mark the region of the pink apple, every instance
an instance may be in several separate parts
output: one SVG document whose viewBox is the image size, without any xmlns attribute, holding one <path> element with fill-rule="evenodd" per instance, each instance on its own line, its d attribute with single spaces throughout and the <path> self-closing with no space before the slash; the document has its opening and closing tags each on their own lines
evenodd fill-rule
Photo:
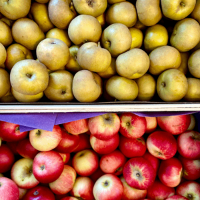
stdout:
<svg viewBox="0 0 200 200">
<path fill-rule="evenodd" d="M 152 133 L 148 136 L 148 137 L 146 141 L 148 151 L 154 156 L 160 159 L 164 160 L 168 159 L 172 157 L 176 154 L 177 150 L 177 144 L 176 140 L 172 134 L 164 131 L 156 131 Z"/>
<path fill-rule="evenodd" d="M 181 162 L 176 158 L 174 157 L 169 159 L 161 161 L 161 163 L 158 172 L 158 176 L 161 182 L 165 185 L 169 187 L 175 187 L 179 185 L 181 181 L 182 171 L 183 170 Z"/>
<path fill-rule="evenodd" d="M 89 149 L 91 148 L 90 139 L 90 135 L 86 134 L 88 133 L 82 133 L 84 134 L 80 134 L 79 137 L 81 142 L 79 142 L 78 146 L 72 151 L 74 152 L 78 152 L 82 150 Z"/>
<path fill-rule="evenodd" d="M 7 142 L 6 144 L 10 149 L 13 153 L 15 155 L 19 155 L 17 151 L 17 149 L 18 141 L 14 142 Z"/>
<path fill-rule="evenodd" d="M 48 187 L 41 186 L 37 186 L 33 188 L 28 191 L 24 197 L 23 200 L 37 200 L 35 199 L 40 200 L 55 200 L 55 197 L 53 193 Z"/>
<path fill-rule="evenodd" d="M 119 134 L 114 135 L 111 139 L 107 140 L 102 140 L 98 139 L 95 137 L 91 135 L 90 138 L 90 143 L 94 151 L 98 153 L 99 154 L 107 154 L 112 152 L 118 147 L 119 143 Z"/>
<path fill-rule="evenodd" d="M 121 200 L 123 193 L 123 187 L 122 183 L 119 178 L 115 175 L 111 174 L 106 174 L 102 176 L 95 182 L 93 189 L 93 193 L 95 198 L 95 200 L 112 200 L 110 199 L 117 200 Z"/>
<path fill-rule="evenodd" d="M 120 116 L 120 130 L 119 130 L 122 135 L 128 138 L 138 138 L 142 136 L 145 132 L 146 130 L 146 126 L 147 126 L 145 117 L 141 117 L 136 115 L 132 113 L 122 113 Z"/>
<path fill-rule="evenodd" d="M 157 172 L 160 164 L 160 160 L 151 154 L 147 151 L 146 151 L 144 155 L 142 156 L 149 161 L 155 170 L 157 174 Z"/>
<path fill-rule="evenodd" d="M 189 199 L 190 200 L 199 200 L 200 198 L 200 184 L 194 181 L 188 181 L 181 183 L 176 189 L 176 194 L 181 195 Z"/>
<path fill-rule="evenodd" d="M 138 157 L 143 156 L 146 151 L 146 145 L 145 141 L 143 137 L 137 138 L 129 138 L 122 136 L 120 138 L 119 148 L 124 155 L 129 158 L 136 157 Z"/>
<path fill-rule="evenodd" d="M 2 139 L 3 140 L 8 142 L 12 142 L 17 141 L 24 139 L 28 135 L 28 131 L 24 132 L 20 132 L 20 129 L 18 124 L 11 123 L 2 121 L 0 121 L 0 136 Z"/>
<path fill-rule="evenodd" d="M 59 144 L 58 145 L 55 149 L 57 151 L 63 153 L 70 153 L 74 151 L 77 147 L 79 145 L 80 139 L 79 135 L 73 135 L 69 133 L 64 129 L 62 129 L 62 138 Z"/>
<path fill-rule="evenodd" d="M 184 157 L 190 159 L 200 159 L 200 133 L 196 131 L 186 131 L 178 136 L 177 140 L 178 148 L 178 152 Z"/>
<path fill-rule="evenodd" d="M 15 200 L 19 199 L 19 190 L 15 182 L 8 178 L 4 177 L 0 177 L 0 199 L 3 200 Z"/>
<path fill-rule="evenodd" d="M 49 183 L 49 186 L 51 190 L 52 190 L 54 194 L 63 195 L 61 194 L 66 194 L 72 189 L 75 182 L 76 176 L 76 172 L 72 167 L 68 165 L 64 165 L 64 168 L 62 173 L 59 178 L 55 181 L 51 183 Z"/>
<path fill-rule="evenodd" d="M 87 150 L 83 150 L 79 152 L 77 152 L 74 156 L 72 160 L 72 165 L 73 167 L 80 176 L 89 176 L 94 173 L 97 169 L 99 164 L 99 160 L 97 155 L 93 150 L 89 150 L 89 149 Z"/>
<path fill-rule="evenodd" d="M 41 152 L 36 155 L 33 161 L 33 173 L 35 177 L 39 182 L 44 183 L 49 183 L 55 181 L 61 174 L 64 168 L 64 164 L 62 158 L 59 154 L 58 152 L 52 151 L 48 151 L 46 152 Z"/>
<path fill-rule="evenodd" d="M 123 168 L 126 162 L 126 157 L 118 150 L 116 150 L 108 154 L 102 156 L 100 160 L 100 166 L 101 170 L 105 173 L 114 174 L 118 176 L 118 175 L 122 174 Z"/>
<path fill-rule="evenodd" d="M 62 158 L 64 164 L 67 164 L 70 158 L 70 153 L 59 153 Z"/>
<path fill-rule="evenodd" d="M 130 200 L 132 199 L 136 200 L 140 199 L 145 198 L 147 194 L 147 190 L 142 190 L 136 189 L 132 187 L 129 186 L 125 180 L 123 176 L 120 179 L 123 185 L 123 194 L 122 199 L 125 200 Z"/>
<path fill-rule="evenodd" d="M 150 199 L 165 199 L 169 197 L 174 195 L 175 193 L 175 189 L 171 187 L 169 187 L 165 185 L 158 180 L 154 180 L 156 181 L 147 189 L 147 197 Z"/>
<path fill-rule="evenodd" d="M 154 131 L 155 131 L 155 130 L 157 127 L 157 118 L 155 117 L 145 117 L 147 126 L 146 129 L 145 133 L 150 133 Z"/>
<path fill-rule="evenodd" d="M 128 184 L 132 187 L 137 189 L 144 190 L 145 190 L 152 185 L 156 177 L 156 173 L 153 167 L 150 162 L 142 157 L 135 157 L 137 158 L 132 158 L 127 161 L 124 167 L 123 172 L 123 176 Z"/>
<path fill-rule="evenodd" d="M 30 139 L 24 139 L 20 141 L 19 141 L 16 149 L 19 155 L 20 155 L 25 158 L 29 158 L 34 159 L 34 158 L 38 152 L 39 151 L 35 149 L 31 144 L 29 140 Z"/>
<path fill-rule="evenodd" d="M 187 180 L 195 180 L 200 178 L 200 159 L 194 160 L 188 159 L 183 157 L 179 155 L 179 160 L 181 161 L 183 168 L 183 178 L 185 178 Z"/>
<path fill-rule="evenodd" d="M 0 173 L 2 173 L 6 172 L 10 170 L 14 162 L 15 158 L 14 159 L 14 154 L 12 152 L 6 144 L 2 144 L 0 147 Z"/>
<path fill-rule="evenodd" d="M 25 189 L 30 189 L 38 185 L 39 183 L 39 181 L 34 177 L 32 169 L 33 164 L 33 160 L 28 158 L 22 158 L 15 162 L 11 169 L 11 176 L 12 180 L 16 183 L 18 187 Z"/>
<path fill-rule="evenodd" d="M 71 191 L 70 192 L 71 195 L 78 198 L 85 200 L 93 200 L 94 198 L 93 194 L 93 190 L 94 182 L 88 177 L 78 177 L 76 180 L 74 185 Z"/>
<path fill-rule="evenodd" d="M 169 132 L 174 135 L 177 135 L 184 132 L 188 129 L 189 125 L 190 125 L 191 119 L 189 115 L 178 115 L 176 116 L 167 116 L 157 117 L 157 121 L 160 128 L 165 131 Z"/>
<path fill-rule="evenodd" d="M 19 199 L 23 199 L 23 198 L 27 192 L 29 190 L 18 187 L 19 191 Z"/>
<path fill-rule="evenodd" d="M 109 114 L 105 114 L 90 118 L 88 121 L 88 126 L 91 134 L 97 138 L 102 140 L 106 140 L 110 139 L 115 135 L 118 133 L 120 126 L 120 121 L 119 116 L 115 113 L 107 113 Z"/>
<path fill-rule="evenodd" d="M 63 124 L 64 127 L 67 131 L 68 132 L 74 135 L 76 135 L 87 132 L 89 130 L 88 125 L 88 119 L 81 119 L 79 120 L 78 120 L 66 123 Z"/>
<path fill-rule="evenodd" d="M 53 131 L 49 131 L 38 129 L 31 130 L 29 134 L 29 139 L 32 146 L 39 151 L 49 151 L 57 147 L 60 142 L 62 138 L 62 133 L 61 128 L 57 125 L 55 125 L 53 129 Z"/>
<path fill-rule="evenodd" d="M 165 200 L 188 200 L 188 199 L 180 195 L 174 195 L 169 197 Z"/>
</svg>

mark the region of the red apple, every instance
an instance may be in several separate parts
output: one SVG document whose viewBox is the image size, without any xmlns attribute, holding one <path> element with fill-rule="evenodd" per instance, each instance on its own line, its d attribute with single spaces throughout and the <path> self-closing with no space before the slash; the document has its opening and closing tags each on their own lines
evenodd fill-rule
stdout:
<svg viewBox="0 0 200 200">
<path fill-rule="evenodd" d="M 178 152 L 184 157 L 190 159 L 200 159 L 200 133 L 196 131 L 186 131 L 178 136 L 177 140 L 178 148 Z"/>
<path fill-rule="evenodd" d="M 180 195 L 174 195 L 169 197 L 165 200 L 188 200 L 188 199 Z"/>
<path fill-rule="evenodd" d="M 79 137 L 81 142 L 79 142 L 78 146 L 72 151 L 74 152 L 78 152 L 82 150 L 89 149 L 91 148 L 90 139 L 90 135 L 86 134 L 88 133 L 82 133 L 84 134 L 80 134 Z"/>
<path fill-rule="evenodd" d="M 72 167 L 68 165 L 64 165 L 64 168 L 62 173 L 58 179 L 51 183 L 49 183 L 49 186 L 50 188 L 53 192 L 54 193 L 59 195 L 66 194 L 72 189 L 75 182 L 76 176 L 76 172 Z"/>
<path fill-rule="evenodd" d="M 189 125 L 190 125 L 191 119 L 189 115 L 178 115 L 174 116 L 167 116 L 157 117 L 157 121 L 160 128 L 165 131 L 169 132 L 174 135 L 176 135 L 180 134 L 184 132 L 188 129 Z"/>
<path fill-rule="evenodd" d="M 141 117 L 136 115 L 132 113 L 122 113 L 120 116 L 120 130 L 119 130 L 122 135 L 128 138 L 138 138 L 142 136 L 145 132 L 146 130 L 146 126 L 147 126 L 145 117 Z"/>
<path fill-rule="evenodd" d="M 59 153 L 62 158 L 64 164 L 67 164 L 70 159 L 70 153 Z"/>
<path fill-rule="evenodd" d="M 55 125 L 53 129 L 53 131 L 49 131 L 38 129 L 31 130 L 29 134 L 29 139 L 32 146 L 39 151 L 49 151 L 57 147 L 60 142 L 62 138 L 62 133 L 61 128 L 57 125 Z"/>
<path fill-rule="evenodd" d="M 158 180 L 154 180 L 156 181 L 147 189 L 147 197 L 150 199 L 165 199 L 169 197 L 174 195 L 175 193 L 175 189 L 171 187 L 169 187 L 165 185 Z"/>
<path fill-rule="evenodd" d="M 28 135 L 28 131 L 24 132 L 20 132 L 20 129 L 18 124 L 11 123 L 2 121 L 0 121 L 0 136 L 2 139 L 3 140 L 8 142 L 12 142 L 17 141 L 24 139 Z"/>
<path fill-rule="evenodd" d="M 23 200 L 37 200 L 35 199 L 40 200 L 55 200 L 55 197 L 53 193 L 48 187 L 42 186 L 37 186 L 33 188 L 28 191 L 24 197 Z"/>
<path fill-rule="evenodd" d="M 125 180 L 123 176 L 120 179 L 123 185 L 123 194 L 122 199 L 125 200 L 132 200 L 132 199 L 136 200 L 140 199 L 145 198 L 147 194 L 147 190 L 142 190 L 136 189 L 132 187 L 129 186 Z"/>
<path fill-rule="evenodd" d="M 12 152 L 6 144 L 2 144 L 0 147 L 0 173 L 2 173 L 6 172 L 10 170 L 14 162 L 15 158 L 14 159 L 14 154 Z"/>
<path fill-rule="evenodd" d="M 177 144 L 176 140 L 172 134 L 164 131 L 156 131 L 152 133 L 148 136 L 148 137 L 146 142 L 148 151 L 154 156 L 160 159 L 164 160 L 168 159 L 172 157 L 176 154 L 177 150 Z"/>
<path fill-rule="evenodd" d="M 155 130 L 157 127 L 157 118 L 155 117 L 145 117 L 147 126 L 146 129 L 145 133 L 150 133 L 154 131 L 155 131 Z"/>
<path fill-rule="evenodd" d="M 182 183 L 176 188 L 176 194 L 181 195 L 185 197 L 190 200 L 199 200 L 200 198 L 200 184 L 194 181 L 186 181 Z"/>
<path fill-rule="evenodd" d="M 185 178 L 187 180 L 195 180 L 200 178 L 200 159 L 196 160 L 193 160 L 185 158 L 179 155 L 179 160 L 181 161 L 183 168 L 183 178 Z"/>
<path fill-rule="evenodd" d="M 128 184 L 132 187 L 137 189 L 144 190 L 145 190 L 152 185 L 156 177 L 156 173 L 153 167 L 150 162 L 142 157 L 135 157 L 137 158 L 132 158 L 127 161 L 124 167 L 123 172 L 123 176 Z"/>
<path fill-rule="evenodd" d="M 122 183 L 119 178 L 115 175 L 111 174 L 106 174 L 102 176 L 95 182 L 93 189 L 93 193 L 95 198 L 95 200 L 112 200 L 110 199 L 117 200 L 121 200 L 123 193 L 123 187 Z"/>
<path fill-rule="evenodd" d="M 69 196 L 67 197 L 65 197 L 59 200 L 78 200 L 78 198 Z"/>
<path fill-rule="evenodd" d="M 20 155 L 25 158 L 29 158 L 34 159 L 34 158 L 38 152 L 39 151 L 35 149 L 31 144 L 29 140 L 30 139 L 24 139 L 20 141 L 19 141 L 16 149 L 19 155 Z"/>
<path fill-rule="evenodd" d="M 3 200 L 15 200 L 19 199 L 19 190 L 15 182 L 8 178 L 4 177 L 0 177 L 0 199 Z"/>
<path fill-rule="evenodd" d="M 89 176 L 94 173 L 97 169 L 99 164 L 99 160 L 97 155 L 93 150 L 87 149 L 89 150 L 83 150 L 79 152 L 77 152 L 74 156 L 72 160 L 72 165 L 73 167 L 80 176 Z"/>
<path fill-rule="evenodd" d="M 137 138 L 129 138 L 122 136 L 120 138 L 119 148 L 124 155 L 129 158 L 136 157 L 138 157 L 143 156 L 146 151 L 146 145 L 145 141 L 143 137 Z"/>
<path fill-rule="evenodd" d="M 76 180 L 74 185 L 71 191 L 70 192 L 71 195 L 75 197 L 79 198 L 83 200 L 92 200 L 94 199 L 93 192 L 93 188 L 94 184 L 92 180 L 88 177 L 78 177 Z"/>
<path fill-rule="evenodd" d="M 103 175 L 106 174 L 100 169 L 102 168 L 99 168 L 89 177 L 93 180 L 94 184 L 97 180 L 98 179 Z"/>
<path fill-rule="evenodd" d="M 158 172 L 158 176 L 161 182 L 165 185 L 169 187 L 175 187 L 179 185 L 181 181 L 182 171 L 183 170 L 181 162 L 176 158 L 174 157 L 169 159 L 161 161 L 161 163 Z"/>
<path fill-rule="evenodd" d="M 48 151 L 46 152 L 41 152 L 36 155 L 33 161 L 33 173 L 35 177 L 39 182 L 44 183 L 49 183 L 55 181 L 61 174 L 64 168 L 64 164 L 62 158 L 59 154 L 58 152 L 52 151 Z"/>
<path fill-rule="evenodd" d="M 126 157 L 118 150 L 116 150 L 108 154 L 102 156 L 100 160 L 100 166 L 101 170 L 105 173 L 114 174 L 118 176 L 118 175 L 122 174 L 123 168 L 126 162 Z"/>
<path fill-rule="evenodd" d="M 68 132 L 74 135 L 76 135 L 87 132 L 89 130 L 88 125 L 88 119 L 81 119 L 79 120 L 78 120 L 66 123 L 63 124 L 64 127 L 67 131 Z"/>
<path fill-rule="evenodd" d="M 57 151 L 63 153 L 70 153 L 74 151 L 77 147 L 79 145 L 80 139 L 79 135 L 73 135 L 69 133 L 64 129 L 62 129 L 62 138 L 59 144 L 58 145 L 55 149 Z"/>
<path fill-rule="evenodd" d="M 15 155 L 19 155 L 17 151 L 17 149 L 18 141 L 14 142 L 6 142 L 6 144 L 13 153 Z"/>
<path fill-rule="evenodd" d="M 102 140 L 106 140 L 110 139 L 115 135 L 118 133 L 120 126 L 120 120 L 117 114 L 115 113 L 107 113 L 109 114 L 105 114 L 90 118 L 88 121 L 88 126 L 91 134 L 97 138 Z"/>
<path fill-rule="evenodd" d="M 119 134 L 114 135 L 111 139 L 107 140 L 102 140 L 98 139 L 95 137 L 91 135 L 90 138 L 90 143 L 94 151 L 98 153 L 99 154 L 107 154 L 112 152 L 118 147 L 119 143 Z"/>
<path fill-rule="evenodd" d="M 26 158 L 22 158 L 15 162 L 11 169 L 11 177 L 12 179 L 18 186 L 19 187 L 26 189 L 30 189 L 38 185 L 39 183 L 39 182 L 34 176 L 32 171 L 33 161 L 32 159 Z"/>
<path fill-rule="evenodd" d="M 155 170 L 157 174 L 157 172 L 159 167 L 160 161 L 160 160 L 151 154 L 147 151 L 146 151 L 144 155 L 142 156 L 149 161 Z"/>
</svg>

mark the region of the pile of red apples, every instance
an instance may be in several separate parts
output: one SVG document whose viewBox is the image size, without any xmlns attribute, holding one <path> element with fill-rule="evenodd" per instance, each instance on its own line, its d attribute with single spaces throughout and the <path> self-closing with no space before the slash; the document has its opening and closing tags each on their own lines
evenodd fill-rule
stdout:
<svg viewBox="0 0 200 200">
<path fill-rule="evenodd" d="M 196 128 L 197 123 L 194 115 L 183 115 L 160 117 L 141 117 L 131 113 L 109 113 L 87 119 L 83 119 L 66 123 L 59 125 L 55 125 L 52 131 L 36 129 L 28 132 L 20 132 L 19 125 L 1 121 L 0 126 L 0 200 L 16 200 L 20 199 L 27 200 L 105 200 L 152 200 L 156 199 L 163 200 L 200 200 L 200 134 Z"/>
</svg>

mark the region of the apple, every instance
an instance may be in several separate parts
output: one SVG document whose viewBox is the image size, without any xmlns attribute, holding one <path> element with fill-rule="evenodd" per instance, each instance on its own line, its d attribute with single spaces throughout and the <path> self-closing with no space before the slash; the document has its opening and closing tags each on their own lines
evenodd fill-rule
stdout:
<svg viewBox="0 0 200 200">
<path fill-rule="evenodd" d="M 157 118 L 155 117 L 145 117 L 147 126 L 146 125 L 146 129 L 145 133 L 152 133 L 154 130 L 155 132 L 155 130 L 157 127 Z"/>
<path fill-rule="evenodd" d="M 13 164 L 15 159 L 14 156 L 13 152 L 12 152 L 6 144 L 2 144 L 0 147 L 0 173 L 2 173 L 6 172 L 10 170 Z"/>
<path fill-rule="evenodd" d="M 64 164 L 61 156 L 57 152 L 53 151 L 49 151 L 45 152 L 39 152 L 35 157 L 33 161 L 33 173 L 35 177 L 39 182 L 44 183 L 49 183 L 55 181 L 61 174 L 64 168 Z"/>
<path fill-rule="evenodd" d="M 108 154 L 102 156 L 100 160 L 100 165 L 99 163 L 100 168 L 104 173 L 118 175 L 122 174 L 123 168 L 126 162 L 126 157 L 118 150 L 116 150 Z"/>
<path fill-rule="evenodd" d="M 107 154 L 112 152 L 118 147 L 119 143 L 119 134 L 114 135 L 111 139 L 107 140 L 102 140 L 98 139 L 95 137 L 91 135 L 90 136 L 90 143 L 93 149 L 93 150 L 99 154 Z"/>
<path fill-rule="evenodd" d="M 51 131 L 49 131 L 38 129 L 31 130 L 29 133 L 29 139 L 32 146 L 39 151 L 49 151 L 57 147 L 60 142 L 62 138 L 62 133 L 61 129 L 58 125 L 54 125 L 53 130 Z"/>
<path fill-rule="evenodd" d="M 190 124 L 187 130 L 193 130 L 195 128 L 196 124 L 196 120 L 193 114 L 188 115 L 190 116 L 191 120 Z"/>
<path fill-rule="evenodd" d="M 120 121 L 118 115 L 115 113 L 109 113 L 105 114 L 94 117 L 89 118 L 88 123 L 89 130 L 93 136 L 94 136 L 99 139 L 103 140 L 107 140 L 112 138 L 112 137 L 118 133 L 120 126 Z"/>
<path fill-rule="evenodd" d="M 53 193 L 48 187 L 42 186 L 37 186 L 33 188 L 28 191 L 23 198 L 23 200 L 37 200 L 35 199 L 40 200 L 55 200 L 55 197 Z"/>
<path fill-rule="evenodd" d="M 142 190 L 136 189 L 132 187 L 129 186 L 125 180 L 123 176 L 120 179 L 123 185 L 123 194 L 122 199 L 124 200 L 128 200 L 132 199 L 136 200 L 140 199 L 145 198 L 147 194 L 147 190 Z"/>
<path fill-rule="evenodd" d="M 62 132 L 62 138 L 59 144 L 58 145 L 55 149 L 57 151 L 61 153 L 70 153 L 74 151 L 78 146 L 80 142 L 80 138 L 79 135 L 75 135 L 68 133 L 63 127 Z"/>
<path fill-rule="evenodd" d="M 75 197 L 72 197 L 68 196 L 66 197 L 65 197 L 59 200 L 79 200 Z"/>
<path fill-rule="evenodd" d="M 179 185 L 181 181 L 182 174 L 183 168 L 181 163 L 177 158 L 173 157 L 166 160 L 161 161 L 161 163 L 158 172 L 158 176 L 161 182 L 165 185 L 169 187 L 175 187 Z"/>
<path fill-rule="evenodd" d="M 176 188 L 176 194 L 181 195 L 185 197 L 190 200 L 199 200 L 200 198 L 200 184 L 194 181 L 186 181 L 182 183 Z"/>
<path fill-rule="evenodd" d="M 147 197 L 150 199 L 165 199 L 173 195 L 175 195 L 175 189 L 171 187 L 169 187 L 165 185 L 158 180 L 154 180 L 156 181 L 148 188 L 147 193 Z"/>
<path fill-rule="evenodd" d="M 39 151 L 35 149 L 31 144 L 29 140 L 29 139 L 26 138 L 18 142 L 16 149 L 16 150 L 18 153 L 20 155 L 25 158 L 29 158 L 34 159 L 34 158 L 38 152 Z"/>
<path fill-rule="evenodd" d="M 200 159 L 195 160 L 184 158 L 183 156 L 179 155 L 179 157 L 178 157 L 183 167 L 183 175 L 181 176 L 187 180 L 195 180 L 200 178 Z"/>
<path fill-rule="evenodd" d="M 79 137 L 81 142 L 79 142 L 78 146 L 75 148 L 73 152 L 78 152 L 82 150 L 89 149 L 91 148 L 90 140 L 90 136 L 86 133 L 82 133 L 84 134 L 80 134 Z"/>
<path fill-rule="evenodd" d="M 76 180 L 74 185 L 71 191 L 70 192 L 71 195 L 78 198 L 87 200 L 92 200 L 94 199 L 93 192 L 93 188 L 94 184 L 92 180 L 88 177 L 78 177 Z"/>
<path fill-rule="evenodd" d="M 0 121 L 0 135 L 1 139 L 8 142 L 12 142 L 21 140 L 25 138 L 28 134 L 27 130 L 26 132 L 20 132 L 20 129 L 18 124 L 11 123 L 2 121 Z"/>
<path fill-rule="evenodd" d="M 189 125 L 190 125 L 191 119 L 190 115 L 178 115 L 176 116 L 165 116 L 157 117 L 157 121 L 160 128 L 165 131 L 169 132 L 174 135 L 178 135 L 184 132 L 188 129 Z"/>
<path fill-rule="evenodd" d="M 180 195 L 174 195 L 169 197 L 165 200 L 188 200 L 188 199 Z"/>
<path fill-rule="evenodd" d="M 0 198 L 3 200 L 15 200 L 19 199 L 19 190 L 15 182 L 10 179 L 6 177 L 0 177 L 0 194 L 1 194 Z"/>
<path fill-rule="evenodd" d="M 19 155 L 17 151 L 17 149 L 18 141 L 14 142 L 8 142 L 6 143 L 9 148 L 13 153 L 15 155 Z"/>
<path fill-rule="evenodd" d="M 64 168 L 62 173 L 58 179 L 53 182 L 49 183 L 49 186 L 51 190 L 52 190 L 54 194 L 63 195 L 61 194 L 66 194 L 72 189 L 75 182 L 76 176 L 76 171 L 72 167 L 68 165 L 64 165 Z"/>
<path fill-rule="evenodd" d="M 186 158 L 191 159 L 200 159 L 200 133 L 192 130 L 193 131 L 187 131 L 179 135 L 177 139 L 178 150 L 179 154 Z"/>
<path fill-rule="evenodd" d="M 145 133 L 146 129 L 146 121 L 145 117 L 141 117 L 136 115 L 132 113 L 122 113 L 120 116 L 120 130 L 119 130 L 122 135 L 128 138 L 138 138 L 142 136 Z"/>
<path fill-rule="evenodd" d="M 70 121 L 72 122 L 63 123 L 63 127 L 67 130 L 66 131 L 74 135 L 79 135 L 79 134 L 87 132 L 89 130 L 88 127 L 88 119 L 79 119 L 81 120 Z"/>
<path fill-rule="evenodd" d="M 29 190 L 18 187 L 19 191 L 19 199 L 23 199 L 23 198 L 27 192 Z"/>
<path fill-rule="evenodd" d="M 153 167 L 150 162 L 142 157 L 135 157 L 137 158 L 132 158 L 127 161 L 124 167 L 123 172 L 123 176 L 128 185 L 134 188 L 142 190 L 146 190 L 147 189 L 153 184 L 156 177 L 156 173 Z"/>
<path fill-rule="evenodd" d="M 99 163 L 98 155 L 92 150 L 87 149 L 89 150 L 84 150 L 77 152 L 74 156 L 72 160 L 72 165 L 73 167 L 80 176 L 89 176 L 95 172 L 97 170 Z"/>
<path fill-rule="evenodd" d="M 147 148 L 146 145 L 145 141 L 143 137 L 137 138 L 129 138 L 122 136 L 120 138 L 119 148 L 122 153 L 127 157 L 130 158 L 134 157 L 138 157 L 143 156 L 146 151 Z"/>
<path fill-rule="evenodd" d="M 121 200 L 123 193 L 123 187 L 122 183 L 119 178 L 115 175 L 111 174 L 106 174 L 102 176 L 95 182 L 93 189 L 93 193 L 96 200 L 108 200 L 110 199 Z"/>
<path fill-rule="evenodd" d="M 32 169 L 33 171 L 33 160 L 29 158 L 22 158 L 15 162 L 11 169 L 11 179 L 16 183 L 18 187 L 25 189 L 30 189 L 38 185 L 39 183 L 39 181 L 35 178 Z"/>
<path fill-rule="evenodd" d="M 148 136 L 148 137 L 146 141 L 148 151 L 154 156 L 160 159 L 164 160 L 168 159 L 172 157 L 176 154 L 177 150 L 177 144 L 176 140 L 172 134 L 164 131 L 156 131 L 152 133 Z"/>
<path fill-rule="evenodd" d="M 63 160 L 63 163 L 66 164 L 67 164 L 70 159 L 70 153 L 59 153 Z"/>
<path fill-rule="evenodd" d="M 93 180 L 94 184 L 101 176 L 105 174 L 101 169 L 100 167 L 91 175 L 90 174 L 90 178 Z"/>
</svg>

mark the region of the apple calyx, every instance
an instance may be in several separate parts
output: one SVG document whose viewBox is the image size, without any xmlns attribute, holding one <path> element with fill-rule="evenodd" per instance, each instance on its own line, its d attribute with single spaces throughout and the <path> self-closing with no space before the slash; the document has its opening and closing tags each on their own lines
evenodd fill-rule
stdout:
<svg viewBox="0 0 200 200">
<path fill-rule="evenodd" d="M 66 92 L 67 91 L 63 90 L 61 92 L 62 95 L 66 94 Z"/>
<path fill-rule="evenodd" d="M 194 199 L 192 194 L 188 193 L 190 194 L 187 194 L 186 198 L 190 199 L 188 200 L 193 200 Z"/>
<path fill-rule="evenodd" d="M 43 165 L 40 167 L 42 171 L 43 170 L 45 169 L 45 165 Z"/>
<path fill-rule="evenodd" d="M 103 184 L 105 187 L 109 186 L 109 182 L 106 180 L 107 181 L 103 182 Z"/>
<path fill-rule="evenodd" d="M 32 74 L 28 73 L 25 75 L 30 79 L 32 76 Z"/>
<path fill-rule="evenodd" d="M 105 43 L 107 47 L 110 47 L 111 46 L 111 42 L 110 41 L 106 41 Z"/>
<path fill-rule="evenodd" d="M 39 130 L 36 132 L 37 137 L 38 136 L 42 135 L 41 134 L 41 130 L 37 129 Z"/>
<path fill-rule="evenodd" d="M 180 6 L 185 7 L 186 6 L 184 2 L 182 1 L 180 4 Z"/>
<path fill-rule="evenodd" d="M 89 7 L 93 7 L 94 1 L 92 0 L 88 0 L 86 1 Z"/>
<path fill-rule="evenodd" d="M 166 83 L 164 82 L 163 82 L 160 84 L 164 87 L 166 87 Z"/>
<path fill-rule="evenodd" d="M 36 190 L 33 194 L 36 196 L 40 193 Z"/>
</svg>

